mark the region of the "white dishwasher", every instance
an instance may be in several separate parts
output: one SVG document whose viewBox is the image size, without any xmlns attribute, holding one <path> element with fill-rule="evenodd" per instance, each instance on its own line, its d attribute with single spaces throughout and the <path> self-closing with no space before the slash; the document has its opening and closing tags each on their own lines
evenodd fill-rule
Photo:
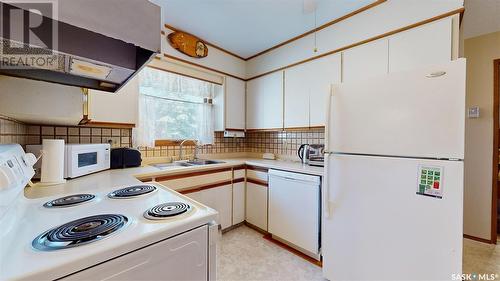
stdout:
<svg viewBox="0 0 500 281">
<path fill-rule="evenodd" d="M 269 221 L 268 230 L 271 234 L 304 250 L 309 254 L 319 258 L 320 220 L 320 190 L 321 178 L 317 176 L 274 170 L 270 169 L 268 174 L 269 176 L 269 202 L 268 219 Z"/>
</svg>

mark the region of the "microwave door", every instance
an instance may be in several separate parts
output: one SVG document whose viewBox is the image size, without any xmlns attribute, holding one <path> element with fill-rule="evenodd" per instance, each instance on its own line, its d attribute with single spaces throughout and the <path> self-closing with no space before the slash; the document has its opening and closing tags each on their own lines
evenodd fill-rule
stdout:
<svg viewBox="0 0 500 281">
<path fill-rule="evenodd" d="M 88 174 L 109 168 L 109 150 L 100 149 L 84 148 L 78 149 L 70 149 L 67 154 L 67 166 L 66 173 L 65 177 L 72 178 Z"/>
</svg>

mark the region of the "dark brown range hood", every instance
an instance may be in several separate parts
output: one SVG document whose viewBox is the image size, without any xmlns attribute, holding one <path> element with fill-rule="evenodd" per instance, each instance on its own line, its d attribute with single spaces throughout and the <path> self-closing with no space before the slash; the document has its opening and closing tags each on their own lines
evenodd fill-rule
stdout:
<svg viewBox="0 0 500 281">
<path fill-rule="evenodd" d="M 98 33 L 44 16 L 23 10 L 24 16 L 11 16 L 10 10 L 20 8 L 0 2 L 2 14 L 2 29 L 0 35 L 2 47 L 0 54 L 0 75 L 6 75 L 98 90 L 109 92 L 116 92 L 125 84 L 144 66 L 155 56 L 158 50 L 150 50 Z M 29 36 L 15 34 L 10 30 L 29 30 L 26 18 L 37 19 L 41 24 L 34 30 L 37 36 L 43 44 L 38 45 L 31 42 Z"/>
</svg>

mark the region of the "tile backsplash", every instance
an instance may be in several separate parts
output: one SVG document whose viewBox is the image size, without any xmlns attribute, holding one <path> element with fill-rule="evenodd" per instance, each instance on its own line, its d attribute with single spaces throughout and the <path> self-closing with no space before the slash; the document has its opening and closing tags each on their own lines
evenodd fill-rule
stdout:
<svg viewBox="0 0 500 281">
<path fill-rule="evenodd" d="M 214 144 L 210 145 L 205 145 L 199 148 L 198 154 L 212 154 L 229 153 L 246 152 L 245 138 L 223 138 L 223 132 L 215 132 L 214 140 Z M 144 147 L 140 148 L 141 153 L 147 157 L 174 157 L 179 156 L 179 151 L 180 147 L 177 145 L 175 146 L 160 146 L 152 148 Z M 183 155 L 193 155 L 194 151 L 194 146 L 183 146 Z"/>
<path fill-rule="evenodd" d="M 310 144 L 324 144 L 325 134 L 324 129 L 312 129 L 297 131 L 287 131 L 265 132 L 251 132 L 246 135 L 246 144 L 247 152 L 262 153 L 273 153 L 279 156 L 282 156 L 286 158 L 295 158 L 298 149 L 300 145 L 305 143 Z"/>
<path fill-rule="evenodd" d="M 22 145 L 31 144 L 41 144 L 42 139 L 63 139 L 68 143 L 106 143 L 111 141 L 114 147 L 132 147 L 132 129 L 122 129 L 99 127 L 58 126 L 25 124 L 4 116 L 0 116 L 0 143 L 18 143 Z M 284 158 L 297 160 L 297 149 L 302 143 L 315 144 L 324 144 L 325 134 L 324 129 L 306 129 L 299 131 L 248 132 L 245 138 L 223 138 L 223 132 L 215 132 L 214 144 L 201 147 L 197 153 L 201 154 L 251 153 L 274 153 L 280 158 Z M 179 153 L 179 146 L 163 146 L 151 148 L 140 148 L 143 157 L 176 157 Z M 184 155 L 192 155 L 194 151 L 194 146 L 184 146 Z"/>
<path fill-rule="evenodd" d="M 66 143 L 107 143 L 111 141 L 113 147 L 130 147 L 132 143 L 132 133 L 131 129 L 101 128 L 93 127 L 65 126 L 37 125 L 25 124 L 4 116 L 0 116 L 0 143 L 18 143 L 22 145 L 33 144 L 41 144 L 43 139 L 64 139 Z"/>
<path fill-rule="evenodd" d="M 259 153 L 274 153 L 280 158 L 298 160 L 297 154 L 297 150 L 301 144 L 305 143 L 310 144 L 324 144 L 324 129 L 308 129 L 310 130 L 294 131 L 255 132 L 248 132 L 245 138 L 224 138 L 222 132 L 215 132 L 214 145 L 206 145 L 199 149 L 198 154 L 204 154 L 240 153 L 244 152 Z M 140 148 L 141 152 L 148 157 L 175 157 L 179 156 L 179 146 L 161 146 L 163 147 L 145 148 Z M 183 155 L 192 155 L 194 152 L 194 146 L 185 146 L 183 149 Z"/>
</svg>

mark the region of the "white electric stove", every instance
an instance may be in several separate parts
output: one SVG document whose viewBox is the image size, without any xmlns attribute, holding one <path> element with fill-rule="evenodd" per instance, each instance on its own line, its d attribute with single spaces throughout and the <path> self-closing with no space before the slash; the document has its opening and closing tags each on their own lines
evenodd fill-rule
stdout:
<svg viewBox="0 0 500 281">
<path fill-rule="evenodd" d="M 129 186 L 115 186 L 108 189 L 88 189 L 83 193 L 68 193 L 36 199 L 25 199 L 22 191 L 31 174 L 29 166 L 23 163 L 24 152 L 20 146 L 0 147 L 0 197 L 6 193 L 13 198 L 8 202 L 2 201 L 2 211 L 0 218 L 2 229 L 0 233 L 0 280 L 215 280 L 216 264 L 216 244 L 218 236 L 218 227 L 214 222 L 217 212 L 173 191 L 155 183 L 148 183 Z M 18 196 L 13 196 L 12 189 L 19 189 Z M 15 180 L 2 180 L 13 175 Z"/>
</svg>

